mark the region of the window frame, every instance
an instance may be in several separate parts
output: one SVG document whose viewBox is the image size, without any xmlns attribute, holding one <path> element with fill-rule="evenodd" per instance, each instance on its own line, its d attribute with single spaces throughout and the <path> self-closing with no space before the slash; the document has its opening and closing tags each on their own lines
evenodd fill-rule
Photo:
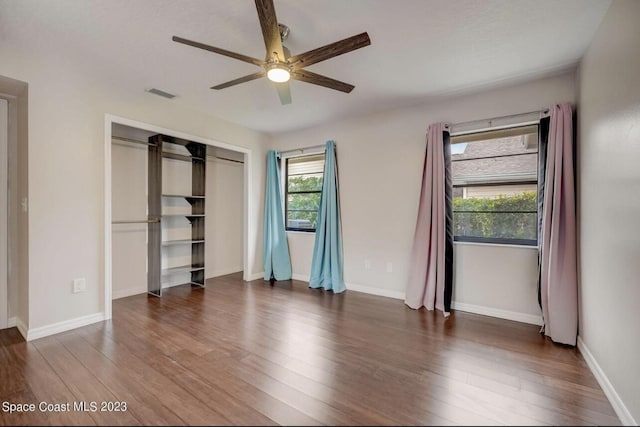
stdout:
<svg viewBox="0 0 640 427">
<path fill-rule="evenodd" d="M 316 157 L 322 154 L 324 163 L 325 159 L 325 151 L 318 152 L 306 153 L 298 155 L 284 157 L 284 178 L 283 182 L 284 188 L 283 195 L 284 193 L 284 215 L 285 231 L 301 232 L 308 233 L 316 233 L 316 227 L 310 228 L 306 228 L 288 227 L 288 216 L 289 210 L 288 195 L 290 194 L 288 189 L 289 167 L 289 160 L 302 158 L 303 157 Z M 319 190 L 309 190 L 292 192 L 291 194 L 322 194 L 322 189 Z M 324 168 L 323 166 L 322 176 L 324 181 Z M 295 210 L 299 212 L 303 210 Z M 309 209 L 304 211 L 310 211 Z"/>
<path fill-rule="evenodd" d="M 493 237 L 461 236 L 453 236 L 454 242 L 487 244 L 496 245 L 513 245 L 527 247 L 537 247 L 539 243 L 539 234 L 536 229 L 536 239 L 524 239 Z M 536 167 L 536 180 L 510 180 L 487 182 L 474 182 L 461 185 L 454 184 L 453 171 L 451 177 L 452 189 L 459 188 L 478 187 L 532 184 L 536 184 L 536 199 L 538 199 L 539 169 L 540 168 Z M 540 125 L 538 121 L 535 123 L 518 124 L 499 129 L 491 130 L 480 130 L 476 132 L 465 132 L 461 134 L 450 136 L 469 137 L 472 141 L 467 141 L 449 142 L 450 150 L 452 145 L 462 143 L 484 141 L 481 139 L 473 139 L 484 133 L 489 134 L 502 131 L 511 132 L 518 128 L 525 128 L 533 126 L 537 127 L 538 142 L 539 142 Z M 481 157 L 468 159 L 461 159 L 456 161 L 463 161 L 476 160 L 486 158 L 499 158 L 535 154 L 533 153 L 524 153 L 520 154 L 513 154 Z M 539 213 L 537 209 L 534 211 L 513 211 L 487 212 L 488 213 L 511 213 L 536 214 L 536 224 L 539 224 Z M 457 211 L 452 208 L 452 227 L 454 224 L 454 213 L 483 213 L 486 211 Z M 536 165 L 539 161 L 539 152 L 540 148 L 538 143 L 538 149 L 535 153 L 536 157 Z M 452 191 L 451 201 L 453 206 L 453 193 Z M 450 163 L 454 162 L 453 157 Z M 500 137 L 488 139 L 498 139 Z"/>
</svg>

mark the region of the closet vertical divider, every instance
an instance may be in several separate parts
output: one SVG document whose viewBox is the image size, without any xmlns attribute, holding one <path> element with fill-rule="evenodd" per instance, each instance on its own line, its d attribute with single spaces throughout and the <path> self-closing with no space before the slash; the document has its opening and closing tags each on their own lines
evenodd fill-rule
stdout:
<svg viewBox="0 0 640 427">
<path fill-rule="evenodd" d="M 163 141 L 161 135 L 155 135 L 148 138 L 148 222 L 148 242 L 147 263 L 148 293 L 155 296 L 161 296 L 162 292 L 161 277 L 161 256 L 162 234 L 162 226 L 161 222 L 162 210 L 162 145 Z"/>
</svg>

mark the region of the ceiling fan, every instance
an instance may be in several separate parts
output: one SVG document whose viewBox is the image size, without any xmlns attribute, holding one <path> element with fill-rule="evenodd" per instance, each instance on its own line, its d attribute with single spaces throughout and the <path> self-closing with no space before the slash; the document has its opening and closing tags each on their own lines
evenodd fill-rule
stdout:
<svg viewBox="0 0 640 427">
<path fill-rule="evenodd" d="M 266 76 L 270 80 L 274 82 L 282 105 L 291 104 L 291 96 L 288 80 L 293 79 L 325 87 L 347 93 L 353 90 L 355 86 L 303 69 L 308 66 L 363 47 L 370 45 L 370 39 L 366 32 L 293 56 L 283 44 L 289 34 L 289 28 L 282 24 L 278 24 L 274 7 L 273 0 L 255 0 L 258 16 L 260 22 L 266 50 L 265 60 L 258 59 L 176 36 L 171 37 L 173 41 L 216 53 L 233 58 L 259 66 L 263 70 L 211 87 L 211 89 L 219 90 Z"/>
</svg>

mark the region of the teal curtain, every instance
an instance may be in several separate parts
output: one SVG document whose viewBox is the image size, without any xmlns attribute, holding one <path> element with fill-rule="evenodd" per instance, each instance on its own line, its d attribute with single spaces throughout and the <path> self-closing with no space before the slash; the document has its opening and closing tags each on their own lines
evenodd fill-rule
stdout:
<svg viewBox="0 0 640 427">
<path fill-rule="evenodd" d="M 264 218 L 263 258 L 264 266 L 264 279 L 269 280 L 273 279 L 278 280 L 290 280 L 292 276 L 292 271 L 289 251 L 285 229 L 283 209 L 283 204 L 281 192 L 278 163 L 280 154 L 275 151 L 269 151 L 267 155 L 267 174 L 265 195 Z"/>
<path fill-rule="evenodd" d="M 309 284 L 312 288 L 323 288 L 327 290 L 331 290 L 335 293 L 340 293 L 346 290 L 343 275 L 343 254 L 341 228 L 336 153 L 334 140 L 326 142 L 323 184 L 317 224 L 310 279 Z"/>
</svg>

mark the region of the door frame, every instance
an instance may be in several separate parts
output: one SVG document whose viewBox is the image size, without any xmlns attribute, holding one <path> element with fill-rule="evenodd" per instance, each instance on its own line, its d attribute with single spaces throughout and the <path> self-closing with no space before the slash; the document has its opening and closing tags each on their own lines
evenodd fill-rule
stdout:
<svg viewBox="0 0 640 427">
<path fill-rule="evenodd" d="M 5 98 L 0 98 L 0 159 L 4 159 L 0 164 L 0 236 L 4 236 L 0 241 L 0 329 L 4 329 L 8 327 L 8 309 L 9 305 L 8 284 L 8 243 L 9 239 L 8 232 L 8 194 L 9 190 L 8 183 L 8 158 L 9 152 L 8 148 L 9 140 L 9 103 Z"/>
<path fill-rule="evenodd" d="M 172 136 L 197 142 L 212 146 L 243 153 L 244 159 L 243 248 L 243 280 L 250 281 L 250 272 L 251 246 L 248 238 L 254 234 L 254 226 L 249 219 L 253 217 L 252 188 L 252 151 L 247 148 L 230 144 L 215 140 L 196 136 L 187 133 L 158 126 L 110 114 L 105 114 L 105 132 L 104 155 L 105 159 L 104 170 L 104 316 L 105 320 L 112 319 L 112 212 L 111 174 L 112 158 L 111 148 L 112 140 L 112 124 L 124 125 L 140 129 Z"/>
</svg>

